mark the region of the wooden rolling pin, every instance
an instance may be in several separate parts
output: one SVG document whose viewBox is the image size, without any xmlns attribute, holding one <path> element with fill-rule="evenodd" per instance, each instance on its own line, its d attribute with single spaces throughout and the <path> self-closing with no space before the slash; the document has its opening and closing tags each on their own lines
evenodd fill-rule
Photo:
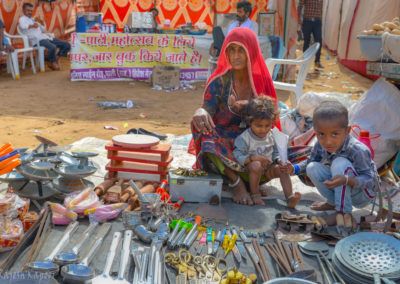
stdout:
<svg viewBox="0 0 400 284">
<path fill-rule="evenodd" d="M 126 203 L 128 199 L 136 194 L 133 188 L 130 185 L 126 188 L 125 188 L 120 199 L 122 200 L 120 201 Z M 136 182 L 137 187 L 141 189 L 144 186 L 142 182 Z"/>
<path fill-rule="evenodd" d="M 100 196 L 105 195 L 105 194 L 109 188 L 113 186 L 116 180 L 114 179 L 109 179 L 111 180 L 106 180 L 100 184 L 96 186 L 94 190 L 97 195 Z"/>
<path fill-rule="evenodd" d="M 131 211 L 135 209 L 135 208 L 139 206 L 138 197 L 136 193 L 135 195 L 134 195 L 128 199 L 128 205 L 125 209 L 124 211 Z M 151 184 L 149 184 L 141 188 L 140 187 L 140 191 L 144 194 L 147 193 L 154 193 L 155 191 L 155 186 Z"/>
</svg>

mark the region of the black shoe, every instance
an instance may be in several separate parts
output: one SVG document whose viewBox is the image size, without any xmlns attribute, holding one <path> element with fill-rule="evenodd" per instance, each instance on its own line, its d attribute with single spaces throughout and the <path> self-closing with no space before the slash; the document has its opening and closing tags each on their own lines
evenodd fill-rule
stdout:
<svg viewBox="0 0 400 284">
<path fill-rule="evenodd" d="M 315 62 L 315 68 L 322 69 L 324 68 L 320 62 Z"/>
<path fill-rule="evenodd" d="M 146 130 L 142 128 L 138 128 L 140 129 L 137 129 L 137 133 L 140 134 L 153 136 L 159 138 L 161 140 L 163 140 L 167 138 L 167 135 L 160 134 L 155 132 L 151 132 Z"/>
</svg>

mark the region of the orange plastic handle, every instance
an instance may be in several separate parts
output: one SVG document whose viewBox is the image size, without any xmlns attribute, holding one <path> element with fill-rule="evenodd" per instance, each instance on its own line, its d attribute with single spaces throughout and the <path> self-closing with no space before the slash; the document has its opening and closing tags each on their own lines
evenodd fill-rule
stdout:
<svg viewBox="0 0 400 284">
<path fill-rule="evenodd" d="M 15 161 L 14 161 L 8 164 L 7 166 L 0 170 L 0 175 L 3 175 L 12 171 L 13 169 L 21 164 L 21 160 L 17 160 Z"/>
<path fill-rule="evenodd" d="M 4 144 L 4 145 L 0 147 L 0 153 L 6 149 L 6 148 L 11 147 L 11 144 L 9 143 L 8 143 Z"/>
<path fill-rule="evenodd" d="M 196 222 L 199 226 L 201 222 L 201 216 L 197 216 L 195 222 L 195 224 Z"/>
<path fill-rule="evenodd" d="M 10 146 L 11 147 L 9 147 L 5 149 L 1 152 L 0 151 L 0 156 L 3 156 L 10 153 L 11 152 L 15 150 Z"/>
<path fill-rule="evenodd" d="M 0 162 L 0 170 L 8 164 L 13 160 L 20 157 L 20 154 L 18 154 L 16 155 L 11 157 L 5 160 Z"/>
</svg>

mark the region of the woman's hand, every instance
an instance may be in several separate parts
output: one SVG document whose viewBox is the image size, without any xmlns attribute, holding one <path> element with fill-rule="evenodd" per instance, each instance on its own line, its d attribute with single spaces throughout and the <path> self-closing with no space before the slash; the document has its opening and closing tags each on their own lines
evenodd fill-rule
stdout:
<svg viewBox="0 0 400 284">
<path fill-rule="evenodd" d="M 211 132 L 214 127 L 215 129 L 215 125 L 210 115 L 205 109 L 201 108 L 200 108 L 195 111 L 195 112 L 192 119 L 194 125 L 197 131 L 202 132 L 202 133 L 207 135 Z"/>
</svg>

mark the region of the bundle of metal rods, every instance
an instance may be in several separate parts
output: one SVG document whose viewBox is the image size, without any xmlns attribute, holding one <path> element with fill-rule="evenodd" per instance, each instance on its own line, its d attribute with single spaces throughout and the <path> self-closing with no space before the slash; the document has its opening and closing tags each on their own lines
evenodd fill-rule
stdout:
<svg viewBox="0 0 400 284">
<path fill-rule="evenodd" d="M 274 260 L 277 264 L 279 268 L 285 275 L 289 275 L 295 271 L 302 270 L 304 269 L 302 261 L 301 255 L 298 248 L 297 243 L 292 242 L 288 243 L 281 242 L 275 234 L 275 244 L 269 243 L 264 244 L 264 246 Z"/>
<path fill-rule="evenodd" d="M 259 243 L 254 239 L 253 238 L 252 242 L 255 252 L 257 255 L 259 260 L 259 264 L 254 261 L 254 267 L 255 265 L 257 271 L 260 275 L 262 279 L 263 282 L 267 281 L 272 279 L 270 272 L 269 272 L 265 258 L 261 250 L 261 247 Z"/>
</svg>

